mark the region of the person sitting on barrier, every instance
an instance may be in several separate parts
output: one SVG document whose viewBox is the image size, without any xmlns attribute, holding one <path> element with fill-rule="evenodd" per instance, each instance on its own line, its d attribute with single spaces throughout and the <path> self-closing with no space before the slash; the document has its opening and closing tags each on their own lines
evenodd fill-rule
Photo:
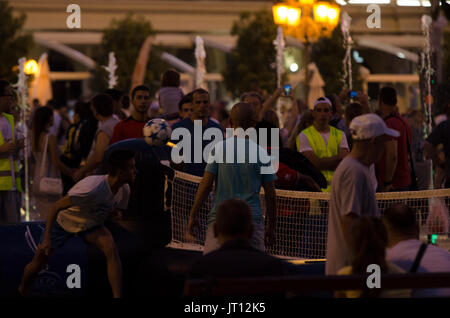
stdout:
<svg viewBox="0 0 450 318">
<path fill-rule="evenodd" d="M 236 134 L 216 144 L 210 153 L 204 175 L 198 189 L 190 214 L 187 237 L 190 240 L 195 240 L 196 231 L 199 227 L 199 219 L 198 215 L 203 204 L 207 199 L 215 183 L 214 199 L 212 208 L 208 215 L 208 227 L 206 237 L 204 255 L 218 248 L 218 244 L 213 234 L 213 224 L 215 220 L 218 205 L 227 199 L 240 198 L 244 199 L 251 207 L 254 226 L 252 241 L 252 246 L 261 250 L 265 250 L 264 240 L 268 244 L 273 244 L 275 240 L 276 216 L 276 203 L 274 181 L 276 177 L 275 171 L 270 158 L 265 150 L 254 141 L 246 137 L 244 131 L 254 127 L 256 122 L 256 114 L 250 104 L 240 102 L 234 105 L 231 111 L 231 122 Z M 264 189 L 267 225 L 265 229 L 260 199 L 261 185 Z M 256 154 L 255 158 L 250 157 L 250 153 Z M 232 157 L 228 155 L 232 152 Z M 256 159 L 253 164 L 252 159 Z"/>
<path fill-rule="evenodd" d="M 282 276 L 286 274 L 286 266 L 283 261 L 251 246 L 250 241 L 252 237 L 254 228 L 251 209 L 245 201 L 237 199 L 230 199 L 222 202 L 217 208 L 216 218 L 213 227 L 214 236 L 217 240 L 220 248 L 202 257 L 190 266 L 188 277 L 193 278 L 252 276 Z"/>
<path fill-rule="evenodd" d="M 366 274 L 370 265 L 374 265 L 379 266 L 381 274 L 395 274 L 406 273 L 403 269 L 387 261 L 385 257 L 387 244 L 388 240 L 386 230 L 382 221 L 378 218 L 370 216 L 360 217 L 354 224 L 352 228 L 352 234 L 351 247 L 354 253 L 355 257 L 351 263 L 351 266 L 346 266 L 338 271 L 338 275 L 361 275 Z M 344 290 L 335 292 L 335 297 L 340 298 L 407 298 L 411 296 L 411 289 L 397 289 L 387 290 L 380 288 L 373 288 L 369 289 L 368 287 L 363 290 Z"/>
<path fill-rule="evenodd" d="M 126 150 L 119 150 L 109 155 L 107 175 L 95 175 L 84 178 L 71 189 L 66 196 L 54 203 L 47 215 L 47 220 L 44 233 L 33 259 L 25 268 L 21 283 L 18 290 L 21 295 L 25 295 L 28 288 L 37 275 L 47 264 L 50 256 L 54 249 L 62 247 L 71 237 L 78 236 L 98 247 L 106 256 L 108 278 L 111 286 L 114 299 L 122 296 L 122 268 L 120 258 L 112 235 L 104 225 L 106 218 L 110 216 L 120 215 L 121 210 L 126 209 L 130 192 L 128 184 L 134 181 L 136 173 L 134 153 Z"/>
<path fill-rule="evenodd" d="M 424 273 L 443 272 L 448 272 L 450 269 L 450 253 L 444 249 L 436 246 L 423 244 L 419 239 L 419 224 L 417 223 L 416 212 L 413 208 L 403 204 L 397 204 L 391 206 L 385 210 L 382 219 L 386 227 L 388 236 L 388 240 L 387 259 L 398 266 L 411 273 L 416 272 Z M 413 289 L 412 293 L 412 297 L 450 297 L 450 288 L 438 288 L 434 289 Z"/>
</svg>

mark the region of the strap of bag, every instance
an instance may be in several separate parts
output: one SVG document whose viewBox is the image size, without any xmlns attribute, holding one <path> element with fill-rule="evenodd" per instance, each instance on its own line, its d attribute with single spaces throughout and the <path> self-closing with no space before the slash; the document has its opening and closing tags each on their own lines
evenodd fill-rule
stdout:
<svg viewBox="0 0 450 318">
<path fill-rule="evenodd" d="M 409 273 L 416 273 L 423 257 L 428 244 L 424 243 L 422 243 L 417 254 L 415 259 L 409 271 Z"/>
<path fill-rule="evenodd" d="M 405 128 L 406 132 L 407 149 L 408 149 L 410 165 L 411 167 L 411 186 L 413 186 L 417 191 L 417 182 L 415 170 L 412 153 L 410 145 L 408 133 L 407 128 L 404 122 L 394 114 L 390 114 L 386 119 L 393 118 L 395 118 L 399 120 Z"/>
<path fill-rule="evenodd" d="M 43 177 L 44 175 L 45 164 L 46 162 L 47 156 L 48 138 L 48 134 L 46 134 L 44 145 L 43 154 L 43 158 L 41 162 L 40 171 L 40 176 Z"/>
</svg>

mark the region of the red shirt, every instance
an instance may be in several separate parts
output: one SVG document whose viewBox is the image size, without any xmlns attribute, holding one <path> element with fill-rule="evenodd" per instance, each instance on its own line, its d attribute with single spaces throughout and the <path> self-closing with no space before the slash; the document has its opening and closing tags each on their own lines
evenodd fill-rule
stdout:
<svg viewBox="0 0 450 318">
<path fill-rule="evenodd" d="M 117 123 L 114 129 L 112 137 L 109 144 L 112 144 L 122 140 L 133 138 L 143 138 L 143 128 L 148 121 L 137 121 L 130 117 Z"/>
<path fill-rule="evenodd" d="M 397 140 L 397 164 L 392 182 L 394 189 L 401 189 L 410 186 L 411 182 L 411 178 L 409 164 L 409 157 L 406 134 L 408 134 L 409 143 L 411 143 L 412 134 L 411 133 L 411 129 L 409 125 L 399 114 L 395 114 L 384 121 L 389 128 L 399 131 L 400 132 L 400 136 L 396 138 L 391 136 L 391 140 Z M 381 158 L 376 165 L 376 173 L 379 186 L 383 186 L 385 174 L 385 165 L 386 155 L 384 152 Z"/>
</svg>

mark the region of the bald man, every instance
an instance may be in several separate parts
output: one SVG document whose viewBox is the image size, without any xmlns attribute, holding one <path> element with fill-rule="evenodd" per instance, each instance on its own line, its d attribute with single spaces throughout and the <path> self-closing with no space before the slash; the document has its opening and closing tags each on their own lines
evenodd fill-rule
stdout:
<svg viewBox="0 0 450 318">
<path fill-rule="evenodd" d="M 231 277 L 242 277 L 281 276 L 286 273 L 286 266 L 283 261 L 264 252 L 253 248 L 249 242 L 252 236 L 253 230 L 252 214 L 250 208 L 247 203 L 242 200 L 234 199 L 223 201 L 217 208 L 217 213 L 216 220 L 214 224 L 214 234 L 220 245 L 219 249 L 204 256 L 190 266 L 188 274 L 190 278 Z"/>
<path fill-rule="evenodd" d="M 214 235 L 213 226 L 216 216 L 216 209 L 223 201 L 234 198 L 243 200 L 251 207 L 253 226 L 253 233 L 250 242 L 252 247 L 264 251 L 265 244 L 273 244 L 275 240 L 276 207 L 274 181 L 276 177 L 272 164 L 265 150 L 257 145 L 256 141 L 245 136 L 239 128 L 246 130 L 254 127 L 258 116 L 248 103 L 237 103 L 232 109 L 230 117 L 231 124 L 234 131 L 234 135 L 216 144 L 211 153 L 190 214 L 187 237 L 194 240 L 198 224 L 198 213 L 212 189 L 215 181 L 214 198 L 212 208 L 208 215 L 208 226 L 205 245 L 204 254 L 216 250 L 219 246 L 217 239 Z M 261 186 L 264 187 L 267 224 L 267 228 L 264 227 L 264 221 L 260 201 L 260 194 Z M 227 158 L 226 152 L 233 152 L 233 158 Z M 252 158 L 251 154 L 257 154 L 256 158 Z M 228 159 L 234 159 L 230 163 Z"/>
</svg>

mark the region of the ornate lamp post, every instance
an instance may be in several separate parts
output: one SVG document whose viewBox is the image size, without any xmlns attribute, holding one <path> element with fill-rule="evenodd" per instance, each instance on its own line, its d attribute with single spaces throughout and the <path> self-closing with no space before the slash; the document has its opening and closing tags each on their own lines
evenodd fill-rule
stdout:
<svg viewBox="0 0 450 318">
<path fill-rule="evenodd" d="M 275 24 L 281 26 L 284 34 L 297 38 L 304 44 L 305 48 L 304 53 L 305 75 L 305 99 L 308 95 L 308 66 L 310 59 L 309 52 L 311 43 L 316 42 L 319 38 L 326 37 L 330 37 L 332 33 L 339 21 L 340 9 L 337 4 L 328 2 L 311 0 L 287 0 L 284 2 L 275 4 L 272 8 L 274 20 Z"/>
</svg>

